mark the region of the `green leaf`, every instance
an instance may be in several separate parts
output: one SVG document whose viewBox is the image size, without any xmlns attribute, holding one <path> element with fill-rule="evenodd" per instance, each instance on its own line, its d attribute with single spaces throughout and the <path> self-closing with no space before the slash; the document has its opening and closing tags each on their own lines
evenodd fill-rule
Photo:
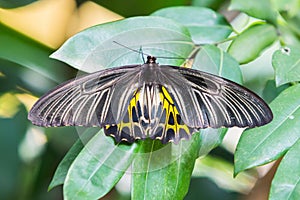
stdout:
<svg viewBox="0 0 300 200">
<path fill-rule="evenodd" d="M 90 72 L 94 72 L 104 68 L 126 65 L 139 64 L 143 63 L 143 61 L 140 54 L 128 48 L 131 48 L 137 51 L 141 48 L 143 53 L 155 56 L 163 56 L 187 58 L 194 46 L 187 29 L 171 20 L 164 18 L 151 16 L 153 17 L 139 17 L 129 18 L 122 20 L 92 27 L 78 34 L 71 38 L 57 51 L 50 56 L 65 62 L 83 71 Z M 162 64 L 179 65 L 184 61 L 181 59 L 160 59 L 158 63 Z M 117 45 L 114 41 L 121 43 Z"/>
<path fill-rule="evenodd" d="M 257 58 L 263 50 L 269 46 L 276 40 L 277 36 L 276 30 L 272 25 L 266 24 L 255 24 L 247 29 L 239 35 L 233 41 L 229 47 L 228 52 L 230 54 L 240 63 L 243 64 L 247 63 Z"/>
<path fill-rule="evenodd" d="M 280 40 L 283 41 L 284 41 L 284 45 L 289 46 L 298 46 L 300 45 L 299 36 L 296 35 L 294 31 L 290 30 L 292 29 L 288 27 L 285 25 L 281 25 L 281 24 L 277 27 L 279 34 L 280 32 Z M 292 24 L 287 24 L 290 25 Z"/>
<path fill-rule="evenodd" d="M 231 34 L 232 30 L 230 25 L 223 16 L 210 9 L 206 8 L 187 6 L 180 6 L 176 7 L 165 8 L 160 10 L 153 13 L 152 16 L 159 16 L 168 18 L 176 21 L 187 27 L 195 44 L 209 44 L 219 42 L 227 38 Z"/>
<path fill-rule="evenodd" d="M 182 0 L 162 1 L 157 1 L 153 2 L 145 1 L 137 1 L 139 0 L 131 1 L 110 0 L 93 0 L 93 2 L 95 2 L 102 6 L 119 14 L 120 15 L 127 17 L 131 16 L 135 16 L 148 15 L 156 10 L 161 8 L 173 6 L 186 4 L 187 2 L 186 0 Z"/>
<path fill-rule="evenodd" d="M 274 99 L 283 91 L 289 87 L 286 83 L 286 85 L 279 86 L 281 87 L 276 87 L 275 80 L 268 80 L 266 84 L 264 89 L 263 90 L 262 96 L 265 101 L 269 103 Z"/>
<path fill-rule="evenodd" d="M 289 17 L 291 17 L 299 13 L 300 6 L 299 1 L 300 0 L 273 0 L 272 3 L 273 4 L 275 9 L 279 11 L 288 12 Z"/>
<path fill-rule="evenodd" d="M 250 188 L 252 188 L 255 181 L 255 178 L 251 172 L 246 172 L 239 174 L 239 176 L 233 178 L 232 173 L 234 167 L 233 163 L 223 158 L 216 156 L 208 155 L 203 158 L 197 159 L 195 165 L 192 176 L 194 178 L 207 177 L 215 183 L 220 187 L 233 192 L 233 191 L 241 193 L 248 193 Z"/>
<path fill-rule="evenodd" d="M 299 38 L 300 34 L 300 29 L 299 25 L 300 21 L 300 16 L 299 9 L 297 9 L 297 11 L 296 15 L 291 18 L 285 17 L 286 22 L 287 20 L 287 25 L 291 31 L 292 30 Z M 298 2 L 299 6 L 300 6 L 300 5 Z"/>
<path fill-rule="evenodd" d="M 232 10 L 238 10 L 247 14 L 253 17 L 265 20 L 270 22 L 274 24 L 276 24 L 277 17 L 277 13 L 275 9 L 273 7 L 270 0 L 254 0 L 250 1 L 240 0 L 232 0 L 229 9 Z"/>
<path fill-rule="evenodd" d="M 290 149 L 286 154 L 282 160 L 277 170 L 273 180 L 272 183 L 270 193 L 269 200 L 295 199 L 300 199 L 300 164 L 299 154 L 300 150 L 300 139 L 298 139 L 298 140 Z"/>
<path fill-rule="evenodd" d="M 113 138 L 105 136 L 102 128 L 85 146 L 73 162 L 69 169 L 64 185 L 64 199 L 98 199 L 102 197 L 110 191 L 123 175 L 131 163 L 135 155 L 135 152 L 138 151 L 138 145 L 135 143 L 128 145 L 120 143 L 115 145 Z"/>
<path fill-rule="evenodd" d="M 192 0 L 191 4 L 194 6 L 201 7 L 205 7 L 210 8 L 214 10 L 218 10 L 221 7 L 224 2 L 223 0 Z"/>
<path fill-rule="evenodd" d="M 49 58 L 49 56 L 53 50 L 48 48 L 33 40 L 5 26 L 0 23 L 0 58 L 13 62 L 37 72 L 45 77 L 50 79 L 56 82 L 61 82 L 72 76 L 74 71 L 68 66 L 62 63 L 55 60 Z"/>
<path fill-rule="evenodd" d="M 0 0 L 0 7 L 3 8 L 14 8 L 22 6 L 26 6 L 26 5 L 34 2 L 38 0 L 21 0 L 23 1 L 15 0 L 8 0 L 10 1 L 4 0 Z"/>
<path fill-rule="evenodd" d="M 295 34 L 299 39 L 300 33 L 300 29 L 299 25 L 300 21 L 300 16 L 299 9 L 297 9 L 297 15 L 293 16 L 295 17 L 289 18 L 289 16 L 287 16 L 283 15 L 283 16 L 287 23 L 286 25 L 288 29 L 292 31 L 294 35 Z M 295 45 L 294 43 L 293 45 Z"/>
<path fill-rule="evenodd" d="M 22 190 L 29 187 L 22 182 L 26 177 L 26 170 L 24 170 L 24 162 L 22 162 L 19 151 L 21 142 L 28 127 L 28 123 L 26 117 L 27 112 L 24 105 L 20 104 L 18 108 L 18 112 L 14 116 L 10 118 L 0 118 L 0 125 L 1 129 L 0 138 L 0 146 L 1 148 L 0 155 L 3 160 L 1 163 L 0 178 L 1 176 L 0 185 L 1 185 L 0 189 L 1 199 L 21 199 L 25 197 L 20 195 L 26 193 Z M 30 175 L 34 174 L 34 169 L 33 171 L 31 167 Z M 31 182 L 27 179 L 27 184 Z"/>
<path fill-rule="evenodd" d="M 238 144 L 235 156 L 235 174 L 236 174 L 246 169 L 265 164 L 277 159 L 283 155 L 300 137 L 300 84 L 290 87 L 282 92 L 270 105 L 274 115 L 273 121 L 265 126 L 246 130 L 242 135 Z"/>
<path fill-rule="evenodd" d="M 160 141 L 147 140 L 140 143 L 141 145 L 140 154 L 135 159 L 132 168 L 133 172 L 132 193 L 132 199 L 183 199 L 188 190 L 190 179 L 196 158 L 198 157 L 198 151 L 200 143 L 200 139 L 198 134 L 194 134 L 191 140 L 187 141 L 182 141 L 177 145 L 172 144 L 162 145 Z"/>
<path fill-rule="evenodd" d="M 193 66 L 193 68 L 223 77 L 238 83 L 241 84 L 242 82 L 242 75 L 241 71 L 239 67 L 239 63 L 227 53 L 226 53 L 219 48 L 214 46 L 215 45 L 204 45 L 197 54 L 194 61 Z"/>
<path fill-rule="evenodd" d="M 277 87 L 286 83 L 300 81 L 300 48 L 295 46 L 291 47 L 287 47 L 281 50 L 277 50 L 273 55 L 272 62 L 275 72 L 275 77 Z"/>
<path fill-rule="evenodd" d="M 208 129 L 201 130 L 200 133 L 200 146 L 198 154 L 199 157 L 207 155 L 211 150 L 215 148 L 221 144 L 226 133 L 228 129 L 226 128 L 215 129 L 211 128 L 206 128 Z"/>
<path fill-rule="evenodd" d="M 56 171 L 48 188 L 48 190 L 50 190 L 59 185 L 63 184 L 67 175 L 69 169 L 71 165 L 75 159 L 84 147 L 84 145 L 96 132 L 94 131 L 99 131 L 99 128 L 88 128 L 83 134 L 80 139 L 78 139 L 74 145 L 71 148 L 60 163 L 56 170 Z"/>
<path fill-rule="evenodd" d="M 32 70 L 28 69 L 21 65 L 11 61 L 3 59 L 0 58 L 0 70 L 1 74 L 0 79 L 0 93 L 9 91 L 24 92 L 24 90 L 29 91 L 34 94 L 39 96 L 43 94 L 49 90 L 49 88 L 54 88 L 57 84 L 57 82 L 44 77 L 40 74 Z"/>
</svg>

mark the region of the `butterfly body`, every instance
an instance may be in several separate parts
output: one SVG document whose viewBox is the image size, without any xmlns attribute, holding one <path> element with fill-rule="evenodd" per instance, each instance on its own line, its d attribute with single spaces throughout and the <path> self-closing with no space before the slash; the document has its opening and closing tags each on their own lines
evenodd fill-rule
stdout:
<svg viewBox="0 0 300 200">
<path fill-rule="evenodd" d="M 46 94 L 34 105 L 29 114 L 29 119 L 35 124 L 41 126 L 96 126 L 103 127 L 106 134 L 115 137 L 116 142 L 123 141 L 133 142 L 137 139 L 143 139 L 147 138 L 158 139 L 165 143 L 172 141 L 176 143 L 184 138 L 189 139 L 193 133 L 200 129 L 210 127 L 214 128 L 227 127 L 252 127 L 264 125 L 272 120 L 272 112 L 262 99 L 247 89 L 226 79 L 200 71 L 174 66 L 156 64 L 154 57 L 149 57 L 144 65 L 133 65 L 103 70 L 64 83 Z"/>
</svg>

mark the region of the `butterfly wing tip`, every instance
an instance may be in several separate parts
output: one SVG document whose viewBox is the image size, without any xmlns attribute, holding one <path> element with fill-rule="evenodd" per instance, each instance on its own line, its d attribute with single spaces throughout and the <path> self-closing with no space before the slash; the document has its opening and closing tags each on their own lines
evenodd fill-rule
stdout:
<svg viewBox="0 0 300 200">
<path fill-rule="evenodd" d="M 31 111 L 30 111 L 27 116 L 27 119 L 33 123 L 35 122 L 33 121 L 39 120 L 34 116 L 36 115 L 33 115 Z"/>
<path fill-rule="evenodd" d="M 31 109 L 27 116 L 27 118 L 33 125 L 41 127 L 46 127 L 50 125 L 48 124 L 47 124 L 38 117 L 37 116 L 34 111 L 35 110 Z"/>
<path fill-rule="evenodd" d="M 30 116 L 28 116 L 28 120 L 31 121 L 32 124 L 36 126 L 41 126 L 39 127 L 45 126 L 42 121 L 36 118 L 34 118 Z"/>
</svg>

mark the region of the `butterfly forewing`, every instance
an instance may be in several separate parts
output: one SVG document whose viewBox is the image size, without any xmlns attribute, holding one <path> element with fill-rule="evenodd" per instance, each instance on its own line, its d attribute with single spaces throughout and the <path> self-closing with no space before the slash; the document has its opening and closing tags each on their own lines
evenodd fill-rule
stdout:
<svg viewBox="0 0 300 200">
<path fill-rule="evenodd" d="M 182 109 L 182 114 L 187 121 L 184 122 L 192 127 L 201 128 L 210 127 L 214 128 L 225 127 L 231 127 L 235 126 L 240 127 L 250 127 L 261 126 L 270 122 L 273 118 L 272 113 L 269 107 L 262 99 L 252 92 L 244 87 L 226 79 L 214 75 L 191 69 L 181 68 L 175 66 L 171 67 L 175 69 L 182 75 L 181 79 L 184 80 L 189 92 L 187 98 L 182 98 L 185 104 L 193 105 L 185 108 L 187 109 Z"/>
<path fill-rule="evenodd" d="M 118 123 L 124 114 L 124 104 L 130 101 L 131 94 L 137 88 L 137 74 L 140 67 L 136 65 L 134 66 L 129 66 L 105 70 L 83 76 L 69 81 L 58 86 L 41 97 L 32 108 L 28 116 L 29 120 L 35 125 L 48 127 L 53 126 L 103 126 L 103 124 L 109 124 Z M 113 99 L 118 99 L 118 103 L 112 104 Z"/>
<path fill-rule="evenodd" d="M 31 110 L 28 118 L 35 124 L 41 126 L 96 126 L 103 127 L 106 135 L 115 137 L 116 142 L 124 141 L 133 142 L 137 139 L 151 138 L 160 140 L 164 143 L 171 141 L 178 143 L 182 138 L 189 139 L 193 133 L 199 129 L 210 127 L 214 128 L 225 127 L 252 127 L 264 125 L 272 120 L 272 112 L 262 99 L 247 89 L 231 81 L 211 74 L 191 69 L 165 65 L 159 66 L 154 59 L 142 65 L 125 66 L 117 68 L 104 70 L 66 82 L 41 97 Z"/>
</svg>

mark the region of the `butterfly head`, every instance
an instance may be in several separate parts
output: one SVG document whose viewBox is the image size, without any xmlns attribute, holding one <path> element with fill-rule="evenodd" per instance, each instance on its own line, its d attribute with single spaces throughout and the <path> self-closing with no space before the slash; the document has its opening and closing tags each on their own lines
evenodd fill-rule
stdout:
<svg viewBox="0 0 300 200">
<path fill-rule="evenodd" d="M 156 57 L 152 56 L 147 56 L 147 59 L 146 64 L 152 64 L 156 63 Z"/>
</svg>

